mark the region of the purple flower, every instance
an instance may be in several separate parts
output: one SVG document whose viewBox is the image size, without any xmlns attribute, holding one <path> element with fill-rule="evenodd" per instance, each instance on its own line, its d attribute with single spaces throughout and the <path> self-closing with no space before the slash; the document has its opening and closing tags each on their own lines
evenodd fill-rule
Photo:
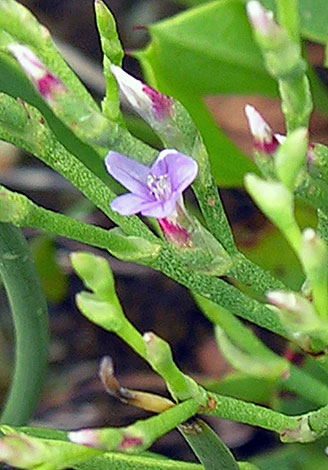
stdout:
<svg viewBox="0 0 328 470">
<path fill-rule="evenodd" d="M 105 160 L 106 167 L 111 176 L 118 181 L 131 192 L 120 196 L 111 202 L 111 208 L 122 215 L 128 216 L 139 213 L 145 216 L 153 217 L 159 219 L 163 219 L 175 214 L 183 192 L 196 178 L 198 171 L 198 165 L 193 159 L 172 149 L 168 149 L 160 152 L 157 158 L 150 168 L 127 157 L 111 151 L 107 156 Z"/>
</svg>

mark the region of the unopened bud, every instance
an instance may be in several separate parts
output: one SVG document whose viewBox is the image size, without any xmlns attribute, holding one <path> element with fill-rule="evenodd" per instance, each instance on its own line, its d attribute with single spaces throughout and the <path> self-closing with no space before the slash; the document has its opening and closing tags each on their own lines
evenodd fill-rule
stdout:
<svg viewBox="0 0 328 470">
<path fill-rule="evenodd" d="M 29 78 L 38 92 L 45 101 L 49 102 L 53 101 L 57 93 L 62 93 L 66 91 L 64 84 L 55 76 L 50 72 L 34 53 L 32 50 L 25 46 L 18 44 L 10 44 L 8 49 L 14 56 L 23 70 Z"/>
<path fill-rule="evenodd" d="M 175 399 L 184 400 L 192 397 L 201 403 L 205 397 L 202 390 L 194 380 L 182 373 L 174 362 L 171 349 L 168 343 L 153 333 L 151 332 L 146 332 L 143 337 L 146 349 L 147 359 L 152 368 L 164 379 L 172 395 Z"/>
<path fill-rule="evenodd" d="M 87 447 L 102 448 L 102 445 L 99 436 L 99 431 L 95 429 L 82 429 L 84 430 L 69 432 L 68 435 L 68 439 L 72 442 L 76 444 L 83 445 L 87 446 Z"/>
<path fill-rule="evenodd" d="M 246 8 L 247 14 L 251 24 L 255 31 L 260 34 L 266 37 L 274 36 L 276 32 L 279 28 L 275 22 L 273 18 L 273 12 L 269 10 L 264 9 L 260 2 L 254 0 L 247 2 Z"/>
<path fill-rule="evenodd" d="M 287 326 L 287 328 L 292 329 L 296 332 L 309 332 L 318 329 L 320 326 L 320 322 L 318 316 L 317 316 L 312 304 L 300 294 L 292 292 L 274 291 L 267 292 L 267 298 L 270 303 L 279 309 L 279 315 L 283 324 Z"/>
<path fill-rule="evenodd" d="M 161 126 L 163 122 L 171 119 L 173 114 L 172 102 L 171 98 L 160 93 L 127 73 L 121 68 L 115 65 L 111 65 L 110 68 L 118 84 L 123 99 L 155 130 Z"/>
<path fill-rule="evenodd" d="M 274 134 L 271 128 L 268 124 L 254 107 L 250 105 L 246 105 L 245 109 L 245 113 L 247 118 L 250 130 L 253 137 L 253 145 L 255 149 L 259 152 L 264 154 L 271 155 L 275 153 L 279 145 L 279 137 L 284 137 Z"/>
</svg>

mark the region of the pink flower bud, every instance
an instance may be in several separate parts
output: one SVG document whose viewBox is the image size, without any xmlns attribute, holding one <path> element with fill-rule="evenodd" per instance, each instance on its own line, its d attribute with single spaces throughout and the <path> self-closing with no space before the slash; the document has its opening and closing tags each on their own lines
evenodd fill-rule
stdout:
<svg viewBox="0 0 328 470">
<path fill-rule="evenodd" d="M 155 128 L 155 121 L 164 121 L 172 118 L 173 112 L 173 102 L 171 98 L 160 93 L 127 73 L 121 68 L 115 65 L 111 65 L 110 68 L 118 84 L 122 96 L 127 103 L 148 123 Z"/>
<path fill-rule="evenodd" d="M 43 99 L 48 102 L 53 102 L 55 94 L 66 91 L 66 89 L 62 82 L 50 72 L 34 53 L 32 50 L 25 46 L 18 44 L 12 44 L 7 47 L 14 56 L 23 70 L 31 81 Z"/>
<path fill-rule="evenodd" d="M 249 127 L 254 139 L 253 141 L 253 145 L 256 150 L 267 155 L 271 155 L 275 153 L 279 145 L 286 137 L 278 134 L 274 134 L 271 128 L 254 107 L 250 105 L 246 105 L 245 109 L 245 113 L 248 121 Z"/>
<path fill-rule="evenodd" d="M 270 36 L 275 34 L 279 27 L 275 22 L 273 18 L 273 12 L 268 10 L 264 9 L 260 2 L 252 0 L 247 3 L 246 8 L 247 14 L 250 22 L 253 28 L 259 33 L 265 36 Z"/>
<path fill-rule="evenodd" d="M 84 445 L 90 447 L 100 448 L 102 447 L 102 443 L 100 441 L 99 437 L 99 433 L 97 430 L 91 429 L 83 429 L 79 431 L 73 431 L 68 433 L 68 439 L 72 442 L 76 444 Z"/>
</svg>

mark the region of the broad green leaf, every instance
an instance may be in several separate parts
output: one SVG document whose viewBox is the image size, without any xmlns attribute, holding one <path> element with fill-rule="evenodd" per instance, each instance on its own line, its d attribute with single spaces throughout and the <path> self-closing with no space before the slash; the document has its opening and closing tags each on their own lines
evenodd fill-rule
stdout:
<svg viewBox="0 0 328 470">
<path fill-rule="evenodd" d="M 195 419 L 185 424 L 180 426 L 179 430 L 198 458 L 203 465 L 205 470 L 238 470 L 239 467 L 231 452 L 214 431 L 203 421 L 199 419 Z"/>
<path fill-rule="evenodd" d="M 246 17 L 244 5 L 238 0 L 229 0 L 222 2 L 213 2 L 188 11 L 170 19 L 151 26 L 149 30 L 152 41 L 146 49 L 136 54 L 150 83 L 161 91 L 180 100 L 190 113 L 199 129 L 208 148 L 216 180 L 221 186 L 241 185 L 243 174 L 253 168 L 252 163 L 244 157 L 219 129 L 202 101 L 204 96 L 218 94 L 265 94 L 269 96 L 276 96 L 276 84 L 265 71 L 260 53 L 253 40 L 250 28 Z"/>
<path fill-rule="evenodd" d="M 325 45 L 328 39 L 328 9 L 326 0 L 299 0 L 299 5 L 301 28 L 301 32 L 303 37 L 322 44 Z M 212 0 L 174 0 L 178 3 L 180 3 L 189 7 L 203 5 L 210 2 Z M 263 6 L 274 11 L 276 10 L 275 0 L 260 0 Z M 217 0 L 216 4 L 225 2 L 227 0 Z M 245 3 L 248 0 L 241 0 Z"/>
<path fill-rule="evenodd" d="M 251 162 L 231 143 L 219 128 L 205 106 L 203 99 L 206 95 L 225 94 L 244 95 L 259 94 L 271 97 L 278 96 L 276 84 L 265 70 L 260 52 L 253 39 L 245 11 L 245 0 L 218 0 L 213 2 L 203 2 L 197 7 L 149 27 L 151 42 L 145 50 L 136 53 L 149 83 L 164 93 L 171 95 L 182 102 L 192 116 L 204 139 L 210 155 L 213 173 L 218 184 L 228 187 L 242 184 L 242 175 L 252 167 Z M 327 112 L 327 96 L 310 68 L 311 85 L 313 89 L 315 106 L 323 112 Z M 316 8 L 316 3 L 312 2 L 311 10 L 306 10 L 312 0 L 302 0 L 301 4 L 303 35 L 314 39 L 315 33 L 305 27 L 310 16 L 317 17 L 319 9 L 314 14 L 312 10 Z M 321 29 L 317 39 L 325 40 L 325 33 Z M 274 0 L 264 0 L 270 3 Z"/>
</svg>

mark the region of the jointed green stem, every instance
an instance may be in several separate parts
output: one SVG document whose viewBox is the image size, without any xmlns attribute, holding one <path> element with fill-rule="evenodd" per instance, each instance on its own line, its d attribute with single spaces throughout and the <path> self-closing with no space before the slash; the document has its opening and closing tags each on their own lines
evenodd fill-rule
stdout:
<svg viewBox="0 0 328 470">
<path fill-rule="evenodd" d="M 298 4 L 298 0 L 277 0 L 278 18 L 279 24 L 284 27 L 288 34 L 291 39 L 296 42 L 300 41 L 299 32 L 300 24 L 299 17 Z"/>
<path fill-rule="evenodd" d="M 270 290 L 287 289 L 283 282 L 276 278 L 268 271 L 263 269 L 245 257 L 242 253 L 238 253 L 233 258 L 233 265 L 231 269 L 226 275 L 236 281 L 237 281 L 250 288 L 259 295 L 263 296 Z"/>
<path fill-rule="evenodd" d="M 34 265 L 31 259 L 27 244 L 20 230 L 10 224 L 0 223 L 0 272 L 9 300 L 12 312 L 15 329 L 16 343 L 16 356 L 15 369 L 10 391 L 1 418 L 2 423 L 17 425 L 26 424 L 33 414 L 42 390 L 48 351 L 48 333 L 47 306 L 39 283 Z"/>
<path fill-rule="evenodd" d="M 195 292 L 210 299 L 234 313 L 261 326 L 285 337 L 286 333 L 275 314 L 257 301 L 247 296 L 231 285 L 220 279 L 199 274 L 186 268 L 181 263 L 167 246 L 163 246 L 160 256 L 154 261 L 146 263 L 155 269 L 160 271 Z M 42 209 L 32 203 L 22 196 L 17 195 L 18 198 L 24 198 L 32 213 L 25 217 L 11 221 L 19 226 L 25 226 L 38 228 L 49 231 L 58 235 L 70 238 L 111 251 L 112 232 L 71 219 L 66 216 Z"/>
<path fill-rule="evenodd" d="M 5 94 L 0 94 L 0 138 L 5 140 L 25 149 L 33 154 L 68 180 L 91 201 L 128 234 L 132 234 L 142 236 L 147 239 L 154 239 L 154 237 L 144 224 L 136 217 L 123 217 L 110 210 L 109 203 L 117 196 L 108 187 L 75 157 L 66 150 L 57 140 L 38 111 L 29 105 L 20 103 Z M 16 122 L 16 128 L 14 132 L 12 127 L 13 121 Z"/>
</svg>

